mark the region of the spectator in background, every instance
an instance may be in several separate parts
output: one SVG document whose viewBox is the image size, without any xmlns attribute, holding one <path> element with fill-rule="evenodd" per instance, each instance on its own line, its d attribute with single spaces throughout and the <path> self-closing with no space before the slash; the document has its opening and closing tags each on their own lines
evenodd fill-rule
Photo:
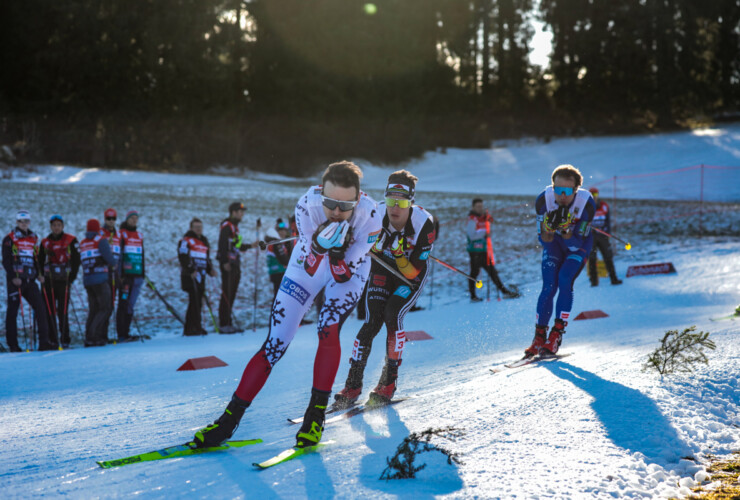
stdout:
<svg viewBox="0 0 740 500">
<path fill-rule="evenodd" d="M 289 238 L 291 232 L 289 226 L 280 218 L 278 218 L 274 227 L 268 229 L 265 236 L 265 243 L 267 244 L 266 257 L 269 277 L 273 285 L 274 292 L 274 296 L 277 295 L 282 279 L 288 265 L 293 248 L 295 242 L 289 241 L 278 244 L 270 244 L 273 242 Z"/>
<path fill-rule="evenodd" d="M 60 341 L 63 348 L 69 347 L 71 341 L 69 331 L 68 308 L 70 288 L 78 273 L 81 261 L 78 242 L 75 236 L 64 232 L 64 222 L 61 215 L 52 215 L 50 219 L 51 233 L 42 240 L 39 255 L 39 263 L 44 272 L 44 290 L 47 306 L 50 342 L 55 343 Z M 60 336 L 57 340 L 57 330 Z"/>
<path fill-rule="evenodd" d="M 218 275 L 212 265 L 210 257 L 210 245 L 203 232 L 203 224 L 201 220 L 194 217 L 190 223 L 190 229 L 178 243 L 178 257 L 181 268 L 181 289 L 188 293 L 189 299 L 183 334 L 187 336 L 208 334 L 201 324 L 201 313 L 206 284 L 206 274 L 216 277 Z"/>
<path fill-rule="evenodd" d="M 120 279 L 118 272 L 118 263 L 120 259 L 120 235 L 116 228 L 117 212 L 112 208 L 107 208 L 104 213 L 104 225 L 101 232 L 108 241 L 115 263 L 110 269 L 109 282 L 111 290 L 111 306 L 109 311 L 109 315 L 105 320 L 103 327 L 107 337 L 109 330 L 110 317 L 115 309 L 115 299 Z"/>
<path fill-rule="evenodd" d="M 89 309 L 85 332 L 85 347 L 104 346 L 107 342 L 107 332 L 105 325 L 112 309 L 110 281 L 111 269 L 116 263 L 107 238 L 100 232 L 100 222 L 96 219 L 90 219 L 87 223 L 85 237 L 80 243 L 80 249 L 83 272 L 83 283 L 87 292 Z"/>
<path fill-rule="evenodd" d="M 518 292 L 508 289 L 501 281 L 495 266 L 495 259 L 490 234 L 493 218 L 484 207 L 482 199 L 476 197 L 472 202 L 472 208 L 469 214 L 466 226 L 467 250 L 470 256 L 471 269 L 470 274 L 472 278 L 477 279 L 481 267 L 486 271 L 497 288 L 507 298 L 515 298 L 519 296 Z M 473 280 L 468 280 L 470 297 L 472 302 L 478 302 L 483 300 L 476 295 L 475 283 Z"/>
<path fill-rule="evenodd" d="M 17 337 L 17 316 L 21 301 L 21 297 L 25 298 L 34 311 L 38 324 L 39 344 L 38 351 L 53 350 L 59 347 L 49 342 L 47 317 L 44 311 L 44 301 L 35 281 L 38 280 L 43 286 L 44 278 L 37 272 L 40 268 L 38 260 L 39 238 L 30 228 L 31 217 L 28 210 L 18 210 L 16 217 L 16 227 L 4 237 L 2 245 L 2 261 L 6 274 L 8 304 L 6 312 L 6 338 L 10 352 L 21 352 Z M 28 327 L 32 327 L 30 316 Z"/>
<path fill-rule="evenodd" d="M 246 212 L 244 204 L 240 202 L 232 202 L 229 207 L 229 217 L 223 220 L 220 225 L 217 259 L 220 265 L 222 280 L 222 293 L 219 306 L 219 332 L 223 334 L 230 334 L 239 332 L 232 322 L 232 313 L 239 283 L 241 278 L 240 253 L 245 252 L 258 243 L 250 244 L 244 243 L 238 227 Z"/>
<path fill-rule="evenodd" d="M 128 342 L 139 340 L 139 335 L 130 336 L 130 328 L 134 313 L 135 304 L 144 281 L 145 271 L 145 252 L 142 234 L 137 229 L 139 214 L 136 210 L 131 210 L 126 213 L 124 222 L 120 225 L 120 237 L 121 255 L 118 268 L 120 272 L 119 301 L 116 316 L 116 326 L 118 342 Z"/>
<path fill-rule="evenodd" d="M 588 273 L 592 288 L 599 285 L 599 277 L 597 271 L 597 249 L 600 250 L 612 285 L 617 285 L 622 284 L 622 280 L 617 277 L 613 260 L 613 253 L 608 236 L 598 231 L 593 231 L 594 235 L 594 240 L 592 249 L 589 256 L 588 267 Z M 599 189 L 592 186 L 589 190 L 595 202 L 596 209 L 592 223 L 592 227 L 609 233 L 611 232 L 610 221 L 610 210 L 608 204 L 599 197 Z"/>
</svg>

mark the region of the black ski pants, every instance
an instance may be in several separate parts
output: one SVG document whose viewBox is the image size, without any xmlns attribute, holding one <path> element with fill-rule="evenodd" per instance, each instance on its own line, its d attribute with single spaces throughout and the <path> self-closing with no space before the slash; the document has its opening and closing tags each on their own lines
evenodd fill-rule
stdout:
<svg viewBox="0 0 740 500">
<path fill-rule="evenodd" d="M 608 273 L 611 281 L 614 282 L 618 279 L 616 275 L 613 258 L 613 251 L 608 237 L 600 233 L 594 231 L 594 243 L 588 261 L 588 273 L 591 284 L 597 285 L 599 281 L 597 270 L 597 250 L 600 250 Z"/>
<path fill-rule="evenodd" d="M 187 336 L 192 335 L 200 335 L 203 333 L 201 312 L 202 312 L 203 299 L 205 291 L 205 275 L 200 275 L 200 281 L 193 278 L 191 274 L 184 272 L 181 276 L 181 287 L 183 291 L 187 292 L 189 301 L 186 313 L 183 334 Z"/>
<path fill-rule="evenodd" d="M 487 254 L 484 252 L 468 252 L 470 256 L 470 263 L 471 267 L 470 276 L 476 280 L 481 269 L 483 269 L 487 272 L 494 284 L 502 293 L 506 293 L 507 290 L 501 281 L 494 265 L 489 265 L 487 262 Z M 471 298 L 476 297 L 475 284 L 473 280 L 468 280 L 469 291 Z"/>
<path fill-rule="evenodd" d="M 85 345 L 105 345 L 107 342 L 107 330 L 105 330 L 105 324 L 112 311 L 111 292 L 110 284 L 106 282 L 101 284 L 86 286 L 89 310 L 86 323 L 85 336 Z"/>
<path fill-rule="evenodd" d="M 230 264 L 230 270 L 226 271 L 221 263 L 222 293 L 219 305 L 219 322 L 221 326 L 232 326 L 232 311 L 236 297 L 241 276 L 241 272 L 239 264 L 232 261 Z"/>
<path fill-rule="evenodd" d="M 69 330 L 68 309 L 70 288 L 69 290 L 67 279 L 53 279 L 47 277 L 43 286 L 44 287 L 45 299 L 44 305 L 47 312 L 47 320 L 49 327 L 49 338 L 51 343 L 59 343 L 60 340 L 63 345 L 69 345 L 71 342 Z"/>
<path fill-rule="evenodd" d="M 20 286 L 15 286 L 12 282 L 12 277 L 7 275 L 7 286 L 8 304 L 6 312 L 6 341 L 11 351 L 20 351 L 17 336 L 17 317 L 21 301 L 21 297 L 26 300 L 33 310 L 38 325 L 39 345 L 39 349 L 43 349 L 51 347 L 48 335 L 48 326 L 44 300 L 35 281 L 23 278 Z M 27 328 L 26 332 L 31 332 L 33 328 L 33 323 L 30 315 L 24 317 L 24 328 Z"/>
<path fill-rule="evenodd" d="M 419 298 L 428 274 L 428 267 L 414 280 L 418 287 L 413 289 L 383 267 L 373 261 L 366 289 L 365 300 L 358 305 L 365 309 L 365 321 L 355 340 L 350 361 L 350 368 L 345 386 L 351 388 L 362 387 L 364 370 L 371 351 L 373 341 L 384 324 L 387 332 L 385 365 L 380 380 L 380 385 L 387 385 L 396 381 L 405 342 L 404 319 L 406 314 Z"/>
</svg>

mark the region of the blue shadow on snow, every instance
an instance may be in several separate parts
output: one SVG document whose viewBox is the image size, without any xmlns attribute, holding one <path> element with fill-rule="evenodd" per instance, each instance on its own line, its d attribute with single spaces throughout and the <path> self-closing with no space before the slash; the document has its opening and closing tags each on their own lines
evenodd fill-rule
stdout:
<svg viewBox="0 0 740 500">
<path fill-rule="evenodd" d="M 591 405 L 597 416 L 605 428 L 607 436 L 614 444 L 624 449 L 643 454 L 647 462 L 663 465 L 671 463 L 676 464 L 682 457 L 694 454 L 689 446 L 680 439 L 675 429 L 662 413 L 654 401 L 637 390 L 604 379 L 594 374 L 564 362 L 546 363 L 541 365 L 558 377 L 567 381 L 592 396 L 593 400 Z"/>
</svg>

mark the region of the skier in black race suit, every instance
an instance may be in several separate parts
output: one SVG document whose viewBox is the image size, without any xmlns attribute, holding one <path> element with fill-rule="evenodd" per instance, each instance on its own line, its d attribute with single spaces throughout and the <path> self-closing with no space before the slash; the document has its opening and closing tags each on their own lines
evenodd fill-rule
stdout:
<svg viewBox="0 0 740 500">
<path fill-rule="evenodd" d="M 365 323 L 356 336 L 350 361 L 350 368 L 344 388 L 335 395 L 334 407 L 345 408 L 356 402 L 362 392 L 364 370 L 371 351 L 373 340 L 384 324 L 387 332 L 385 364 L 378 384 L 370 393 L 369 404 L 383 404 L 390 401 L 397 388 L 398 369 L 402 362 L 402 354 L 405 342 L 404 317 L 420 296 L 425 285 L 429 270 L 428 261 L 436 236 L 433 216 L 420 206 L 413 205 L 417 178 L 404 169 L 390 175 L 385 192 L 385 201 L 378 205 L 380 213 L 384 214 L 382 231 L 370 251 L 407 280 L 413 287 L 373 259 L 364 302 L 359 305 L 365 309 Z"/>
</svg>

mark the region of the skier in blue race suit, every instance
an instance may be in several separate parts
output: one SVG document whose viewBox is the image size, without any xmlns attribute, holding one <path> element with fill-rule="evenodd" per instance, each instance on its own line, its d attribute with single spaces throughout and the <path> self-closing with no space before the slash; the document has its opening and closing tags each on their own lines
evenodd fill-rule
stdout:
<svg viewBox="0 0 740 500">
<path fill-rule="evenodd" d="M 583 178 L 579 170 L 571 165 L 560 165 L 552 172 L 552 185 L 547 187 L 536 199 L 535 207 L 539 240 L 543 247 L 542 262 L 543 285 L 537 304 L 537 316 L 534 341 L 525 351 L 525 356 L 534 356 L 539 354 L 554 355 L 558 351 L 572 307 L 574 294 L 573 286 L 576 279 L 584 267 L 593 245 L 593 236 L 590 225 L 595 212 L 595 203 L 589 191 L 580 188 Z M 555 306 L 555 318 L 553 328 L 547 337 L 548 324 L 553 312 L 553 302 L 557 291 L 558 296 Z"/>
</svg>

